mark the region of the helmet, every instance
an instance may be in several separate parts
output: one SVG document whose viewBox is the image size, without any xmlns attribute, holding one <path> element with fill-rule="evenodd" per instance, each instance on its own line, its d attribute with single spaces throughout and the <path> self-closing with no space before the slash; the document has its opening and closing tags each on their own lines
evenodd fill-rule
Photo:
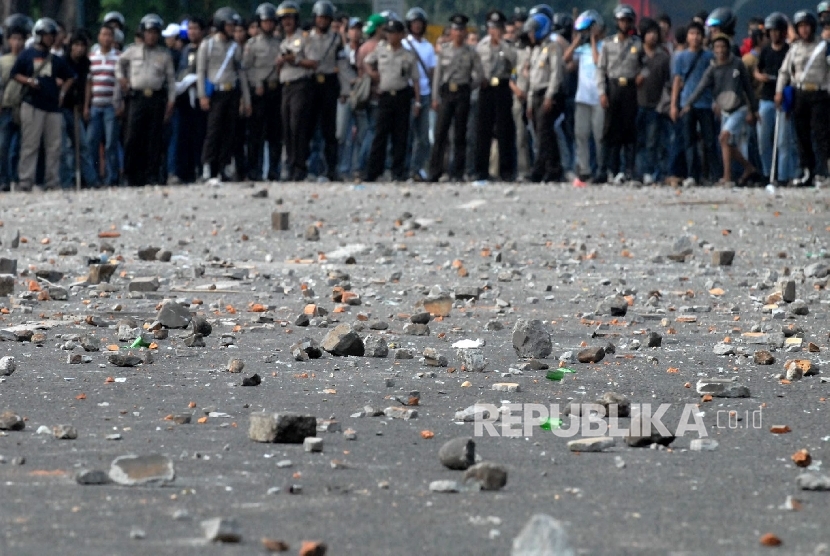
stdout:
<svg viewBox="0 0 830 556">
<path fill-rule="evenodd" d="M 537 13 L 529 17 L 524 26 L 523 31 L 533 38 L 538 42 L 549 36 L 551 32 L 551 21 L 547 16 L 541 13 Z"/>
<path fill-rule="evenodd" d="M 108 26 L 114 23 L 118 25 L 122 29 L 124 28 L 126 23 L 123 15 L 119 12 L 115 11 L 110 12 L 106 13 L 103 19 L 103 24 Z"/>
<path fill-rule="evenodd" d="M 382 15 L 377 13 L 369 16 L 363 28 L 363 33 L 369 36 L 374 35 L 380 27 L 384 25 L 387 19 Z"/>
<path fill-rule="evenodd" d="M 562 12 L 554 14 L 552 21 L 552 31 L 558 33 L 568 40 L 570 39 L 574 23 L 573 19 L 569 14 Z"/>
<path fill-rule="evenodd" d="M 150 29 L 154 29 L 161 32 L 164 26 L 163 20 L 156 14 L 146 14 L 140 21 L 139 27 L 139 31 L 142 32 L 146 31 Z"/>
<path fill-rule="evenodd" d="M 830 1 L 825 0 L 821 2 L 817 5 L 817 10 L 816 10 L 818 14 L 822 14 L 824 12 L 830 11 Z"/>
<path fill-rule="evenodd" d="M 528 17 L 531 17 L 536 14 L 542 14 L 548 17 L 549 20 L 553 20 L 554 16 L 554 12 L 550 5 L 546 4 L 539 4 L 534 6 L 530 9 L 528 13 Z"/>
<path fill-rule="evenodd" d="M 414 7 L 407 11 L 405 19 L 408 27 L 412 22 L 417 21 L 422 21 L 426 26 L 428 19 L 427 14 L 422 8 L 418 7 Z"/>
<path fill-rule="evenodd" d="M 807 10 L 800 10 L 794 14 L 793 21 L 793 25 L 797 27 L 800 23 L 805 23 L 809 24 L 813 32 L 817 29 L 818 21 L 815 15 L 811 12 Z"/>
<path fill-rule="evenodd" d="M 764 26 L 767 31 L 775 29 L 783 33 L 786 33 L 788 29 L 789 21 L 786 15 L 780 12 L 773 12 L 764 20 Z"/>
<path fill-rule="evenodd" d="M 630 6 L 626 4 L 619 4 L 614 10 L 614 18 L 618 20 L 621 19 L 629 19 L 633 21 L 636 20 L 636 13 L 634 9 Z"/>
<path fill-rule="evenodd" d="M 280 18 L 287 16 L 293 16 L 297 19 L 299 19 L 299 6 L 295 2 L 290 0 L 286 0 L 278 5 L 277 10 L 277 17 Z"/>
<path fill-rule="evenodd" d="M 180 26 L 179 39 L 185 41 L 189 40 L 188 34 L 187 30 L 189 25 L 189 19 L 185 19 L 179 24 Z"/>
<path fill-rule="evenodd" d="M 227 24 L 238 25 L 242 25 L 242 19 L 236 11 L 229 7 L 222 7 L 215 12 L 212 19 L 213 21 L 213 26 L 220 32 L 222 32 Z"/>
<path fill-rule="evenodd" d="M 35 43 L 40 44 L 41 40 L 44 35 L 57 35 L 58 29 L 57 23 L 52 18 L 40 18 L 34 25 L 33 32 L 35 36 Z"/>
<path fill-rule="evenodd" d="M 399 20 L 401 19 L 394 10 L 385 10 L 381 12 L 380 11 L 380 15 L 385 18 L 386 21 L 395 20 Z"/>
<path fill-rule="evenodd" d="M 737 21 L 733 12 L 730 8 L 722 7 L 714 10 L 708 17 L 705 23 L 706 27 L 717 27 L 724 33 L 731 36 L 735 35 L 735 29 Z"/>
<path fill-rule="evenodd" d="M 114 42 L 119 45 L 123 45 L 125 40 L 124 32 L 120 29 L 115 29 L 114 32 Z"/>
<path fill-rule="evenodd" d="M 25 35 L 31 34 L 33 27 L 33 21 L 28 17 L 22 14 L 18 13 L 8 16 L 4 22 L 4 26 L 7 34 L 11 34 L 13 32 L 21 32 Z"/>
<path fill-rule="evenodd" d="M 328 0 L 317 0 L 314 4 L 312 10 L 312 14 L 317 17 L 321 16 L 333 18 L 335 13 L 335 8 L 333 4 Z"/>
<path fill-rule="evenodd" d="M 574 25 L 575 30 L 580 31 L 585 31 L 590 29 L 593 25 L 604 26 L 604 21 L 601 15 L 596 10 L 590 9 L 583 12 L 578 16 Z"/>
<path fill-rule="evenodd" d="M 258 6 L 255 12 L 255 16 L 258 21 L 269 20 L 276 21 L 277 17 L 277 8 L 272 4 L 266 2 Z"/>
</svg>

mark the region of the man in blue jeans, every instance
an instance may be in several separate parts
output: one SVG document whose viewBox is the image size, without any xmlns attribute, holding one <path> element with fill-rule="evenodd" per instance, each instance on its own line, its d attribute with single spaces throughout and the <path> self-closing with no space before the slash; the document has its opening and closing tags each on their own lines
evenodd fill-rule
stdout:
<svg viewBox="0 0 830 556">
<path fill-rule="evenodd" d="M 120 168 L 118 151 L 120 130 L 118 118 L 122 111 L 122 103 L 120 89 L 117 85 L 115 73 L 120 53 L 114 46 L 114 31 L 111 26 L 103 25 L 98 33 L 98 44 L 90 55 L 90 73 L 87 84 L 85 119 L 88 123 L 87 127 L 86 144 L 88 157 L 87 162 L 99 177 L 102 173 L 99 168 L 99 147 L 104 141 L 105 163 L 104 177 L 101 183 L 110 186 L 118 185 Z"/>
<path fill-rule="evenodd" d="M 436 62 L 436 58 L 434 48 L 430 42 L 424 38 L 427 27 L 427 13 L 419 7 L 414 7 L 406 13 L 406 23 L 410 34 L 404 41 L 404 47 L 417 53 L 420 79 L 420 105 L 427 107 L 431 105 L 431 81 Z M 423 110 L 411 117 L 407 166 L 412 178 L 416 181 L 424 181 L 427 176 L 426 167 L 430 153 L 429 128 L 430 110 Z"/>
<path fill-rule="evenodd" d="M 0 58 L 0 85 L 2 92 L 0 106 L 0 191 L 9 191 L 11 183 L 18 183 L 17 168 L 20 150 L 20 131 L 19 118 L 15 121 L 12 97 L 16 94 L 15 88 L 19 89 L 23 86 L 10 80 L 11 70 L 19 54 L 23 50 L 27 34 L 27 30 L 22 27 L 8 27 L 7 32 L 10 51 Z"/>
<path fill-rule="evenodd" d="M 690 111 L 682 116 L 682 142 L 685 147 L 688 177 L 684 184 L 689 185 L 705 180 L 713 183 L 717 181 L 722 173 L 720 161 L 716 152 L 715 125 L 711 91 L 706 91 L 691 107 Z M 676 55 L 672 69 L 673 79 L 671 117 L 676 123 L 681 117 L 680 108 L 692 94 L 712 60 L 714 55 L 703 48 L 704 29 L 700 23 L 693 21 L 689 26 L 687 32 L 687 49 Z M 703 145 L 703 161 L 698 161 L 697 150 L 698 128 Z"/>
<path fill-rule="evenodd" d="M 87 84 L 91 65 L 88 57 L 89 39 L 84 31 L 77 31 L 71 36 L 69 54 L 66 60 L 69 66 L 76 73 L 76 78 L 67 93 L 62 106 L 62 111 L 64 119 L 64 136 L 61 169 L 61 185 L 65 188 L 71 187 L 75 181 L 76 161 L 76 147 L 79 151 L 78 161 L 81 166 L 80 171 L 85 185 L 89 187 L 97 187 L 99 181 L 90 160 L 85 139 L 86 135 L 86 124 L 82 117 L 86 106 Z"/>
</svg>

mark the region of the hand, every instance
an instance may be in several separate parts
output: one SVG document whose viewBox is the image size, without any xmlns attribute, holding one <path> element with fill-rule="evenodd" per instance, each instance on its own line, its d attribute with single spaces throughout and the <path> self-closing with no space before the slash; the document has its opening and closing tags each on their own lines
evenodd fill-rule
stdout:
<svg viewBox="0 0 830 556">
<path fill-rule="evenodd" d="M 519 91 L 515 93 L 516 98 L 522 102 L 526 100 L 527 96 L 525 92 L 521 90 L 519 90 Z"/>
<path fill-rule="evenodd" d="M 433 111 L 437 112 L 439 107 L 439 104 L 437 100 L 433 100 L 431 103 L 431 107 Z"/>
<path fill-rule="evenodd" d="M 638 74 L 636 78 L 635 79 L 635 84 L 638 88 L 641 87 L 645 80 L 645 78 L 642 74 Z"/>
<path fill-rule="evenodd" d="M 687 106 L 682 109 L 681 114 L 682 115 L 688 114 L 690 111 L 690 106 Z"/>
<path fill-rule="evenodd" d="M 210 107 L 210 99 L 206 97 L 199 99 L 200 108 L 204 111 L 209 111 Z"/>
<path fill-rule="evenodd" d="M 127 79 L 122 77 L 119 81 L 122 91 L 126 92 L 127 91 L 129 87 L 129 83 Z"/>
<path fill-rule="evenodd" d="M 526 111 L 526 116 L 528 120 L 532 121 L 533 119 L 533 111 L 532 106 L 529 102 Z"/>
<path fill-rule="evenodd" d="M 783 94 L 781 93 L 776 93 L 774 97 L 774 101 L 777 109 L 781 109 L 781 107 L 783 103 Z"/>
<path fill-rule="evenodd" d="M 670 109 L 670 117 L 673 122 L 676 122 L 678 118 L 679 114 L 679 112 L 677 106 L 673 105 L 672 105 Z"/>
<path fill-rule="evenodd" d="M 341 95 L 339 98 L 339 100 L 340 104 L 344 104 L 347 102 L 348 98 L 349 97 L 345 95 Z"/>
<path fill-rule="evenodd" d="M 418 103 L 414 104 L 413 103 L 412 113 L 413 111 L 413 116 L 417 118 L 419 115 L 421 111 L 421 105 Z"/>
<path fill-rule="evenodd" d="M 600 104 L 602 108 L 607 110 L 609 107 L 609 102 L 608 98 L 606 94 L 602 94 L 600 97 Z"/>
<path fill-rule="evenodd" d="M 758 114 L 749 110 L 746 116 L 746 120 L 747 124 L 752 125 L 757 121 L 755 120 L 759 120 Z"/>
<path fill-rule="evenodd" d="M 252 108 L 250 104 L 246 104 L 242 103 L 240 107 L 240 114 L 244 117 L 250 117 L 252 113 Z"/>
<path fill-rule="evenodd" d="M 168 102 L 166 106 L 165 114 L 164 117 L 164 121 L 165 123 L 169 121 L 172 116 L 174 108 L 174 102 Z"/>
<path fill-rule="evenodd" d="M 31 78 L 27 83 L 29 87 L 36 90 L 40 89 L 40 85 L 38 79 L 36 78 Z"/>
<path fill-rule="evenodd" d="M 264 86 L 262 85 L 257 85 L 255 89 L 255 95 L 258 96 L 263 96 L 264 94 Z"/>
<path fill-rule="evenodd" d="M 552 98 L 545 98 L 543 102 L 542 107 L 543 111 L 547 114 L 548 113 L 552 110 L 553 106 L 554 103 Z"/>
</svg>

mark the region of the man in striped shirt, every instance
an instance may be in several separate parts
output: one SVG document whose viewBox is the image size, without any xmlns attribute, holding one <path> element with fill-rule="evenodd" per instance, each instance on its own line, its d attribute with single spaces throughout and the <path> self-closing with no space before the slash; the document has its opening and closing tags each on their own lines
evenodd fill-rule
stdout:
<svg viewBox="0 0 830 556">
<path fill-rule="evenodd" d="M 105 148 L 106 172 L 103 183 L 110 186 L 118 185 L 119 181 L 119 121 L 123 108 L 120 90 L 117 85 L 115 73 L 120 53 L 114 46 L 114 30 L 106 25 L 101 27 L 98 37 L 98 45 L 89 56 L 91 64 L 90 74 L 87 85 L 86 105 L 84 111 L 84 118 L 88 122 L 86 138 L 88 155 L 91 159 L 91 164 L 96 170 L 97 175 L 101 175 L 99 167 L 99 149 L 103 140 Z"/>
</svg>

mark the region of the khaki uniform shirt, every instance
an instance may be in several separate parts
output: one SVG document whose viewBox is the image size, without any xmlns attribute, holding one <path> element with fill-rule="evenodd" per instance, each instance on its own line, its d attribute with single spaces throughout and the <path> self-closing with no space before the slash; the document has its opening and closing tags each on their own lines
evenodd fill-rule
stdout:
<svg viewBox="0 0 830 556">
<path fill-rule="evenodd" d="M 827 88 L 830 80 L 829 72 L 830 62 L 827 58 L 826 49 L 819 51 L 808 68 L 806 67 L 813 53 L 820 43 L 819 41 L 809 43 L 799 40 L 790 46 L 780 69 L 776 85 L 776 93 L 782 93 L 786 85 L 791 84 L 795 86 L 800 86 L 807 90 L 812 89 Z M 804 74 L 805 67 L 808 71 Z"/>
<path fill-rule="evenodd" d="M 281 39 L 261 33 L 255 37 L 249 39 L 244 50 L 243 65 L 246 69 L 247 76 L 251 87 L 255 88 L 261 86 L 275 87 L 279 80 L 276 68 L 276 61 L 279 55 Z"/>
<path fill-rule="evenodd" d="M 297 62 L 306 59 L 310 59 L 308 44 L 308 39 L 302 35 L 301 31 L 297 30 L 294 34 L 289 37 L 285 37 L 280 44 L 280 55 L 294 54 Z M 279 72 L 279 79 L 281 83 L 293 82 L 297 80 L 311 77 L 314 73 L 314 70 L 309 69 L 293 65 L 284 64 Z"/>
<path fill-rule="evenodd" d="M 214 85 L 216 91 L 226 91 L 234 89 L 237 85 L 241 85 L 243 102 L 246 106 L 250 104 L 250 93 L 248 83 L 243 65 L 243 55 L 242 48 L 232 40 L 224 40 L 224 36 L 218 33 L 210 38 L 202 41 L 197 53 L 197 85 L 199 98 L 206 98 L 205 80 L 210 80 Z M 230 48 L 234 48 L 233 54 L 226 64 L 225 63 Z M 219 71 L 224 63 L 224 69 L 219 76 Z"/>
<path fill-rule="evenodd" d="M 321 76 L 337 74 L 340 85 L 340 96 L 349 96 L 351 82 L 349 78 L 350 74 L 349 62 L 340 35 L 331 31 L 322 34 L 315 28 L 308 37 L 308 44 L 309 58 L 318 62 L 316 77 L 319 81 Z"/>
<path fill-rule="evenodd" d="M 159 91 L 166 87 L 168 96 L 168 102 L 174 102 L 176 93 L 175 72 L 172 57 L 167 49 L 161 45 L 149 49 L 143 45 L 133 45 L 127 48 L 120 57 L 116 69 L 116 79 L 126 78 L 129 82 L 129 87 L 134 90 L 142 91 L 146 90 Z"/>
<path fill-rule="evenodd" d="M 550 99 L 560 90 L 564 75 L 564 68 L 561 50 L 559 45 L 550 38 L 532 48 L 529 64 L 528 102 L 532 102 L 533 97 L 544 89 L 544 98 Z"/>
<path fill-rule="evenodd" d="M 619 82 L 621 78 L 625 80 L 629 86 L 633 86 L 634 81 L 642 68 L 642 60 L 643 48 L 641 40 L 635 36 L 627 37 L 621 41 L 618 33 L 611 39 L 604 40 L 596 70 L 597 87 L 600 95 L 606 94 L 606 79 Z"/>
<path fill-rule="evenodd" d="M 380 76 L 380 81 L 378 87 L 379 93 L 399 91 L 418 81 L 420 77 L 416 57 L 413 53 L 402 46 L 395 50 L 385 41 L 380 41 L 376 49 L 367 56 L 364 62 L 368 65 L 376 65 Z"/>
<path fill-rule="evenodd" d="M 481 60 L 474 48 L 466 44 L 459 47 L 450 42 L 442 44 L 440 50 L 437 54 L 437 61 L 433 81 L 435 85 L 433 92 L 434 99 L 439 102 L 443 86 L 447 85 L 452 93 L 460 86 L 468 85 L 476 89 L 485 75 Z"/>
</svg>

